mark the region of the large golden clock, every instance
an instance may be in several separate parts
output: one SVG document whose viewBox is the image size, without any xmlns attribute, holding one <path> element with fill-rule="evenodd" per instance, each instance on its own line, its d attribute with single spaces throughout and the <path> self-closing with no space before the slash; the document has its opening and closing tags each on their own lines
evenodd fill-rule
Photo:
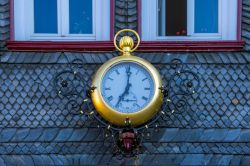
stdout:
<svg viewBox="0 0 250 166">
<path fill-rule="evenodd" d="M 122 127 L 128 125 L 129 120 L 130 125 L 135 127 L 143 124 L 153 118 L 156 113 L 160 110 L 163 100 L 163 94 L 161 89 L 162 85 L 162 80 L 156 68 L 147 61 L 141 58 L 131 55 L 131 52 L 137 49 L 140 43 L 140 37 L 135 31 L 128 29 L 124 29 L 117 33 L 114 39 L 114 44 L 117 49 L 123 53 L 121 56 L 110 59 L 99 68 L 94 77 L 92 84 L 92 90 L 91 97 L 95 108 L 102 117 L 114 125 Z M 136 46 L 134 48 L 134 43 L 132 38 L 128 36 L 122 37 L 119 43 L 119 48 L 116 43 L 117 37 L 120 33 L 125 31 L 132 32 L 137 36 L 138 41 Z"/>
</svg>

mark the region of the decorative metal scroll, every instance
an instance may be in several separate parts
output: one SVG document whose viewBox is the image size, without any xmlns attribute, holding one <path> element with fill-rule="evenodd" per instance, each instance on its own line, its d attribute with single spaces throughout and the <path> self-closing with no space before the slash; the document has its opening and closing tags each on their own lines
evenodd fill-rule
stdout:
<svg viewBox="0 0 250 166">
<path fill-rule="evenodd" d="M 71 114 L 77 115 L 81 114 L 85 116 L 86 120 L 83 127 L 94 127 L 99 128 L 102 130 L 104 142 L 112 143 L 114 148 L 113 151 L 114 155 L 119 159 L 126 157 L 135 157 L 142 153 L 143 153 L 143 142 L 149 140 L 154 133 L 159 131 L 159 128 L 166 127 L 166 121 L 171 114 L 177 114 L 187 110 L 188 102 L 188 98 L 199 90 L 200 82 L 198 75 L 190 70 L 185 69 L 181 60 L 177 59 L 173 59 L 170 66 L 175 71 L 168 80 L 167 85 L 161 89 L 164 93 L 164 103 L 160 112 L 149 122 L 141 126 L 134 128 L 130 127 L 120 128 L 111 124 L 103 119 L 95 110 L 91 102 L 90 95 L 90 85 L 87 85 L 84 81 L 84 75 L 83 60 L 77 59 L 69 63 L 63 71 L 57 73 L 54 78 L 54 88 L 62 98 L 67 98 L 68 101 L 65 107 Z"/>
</svg>

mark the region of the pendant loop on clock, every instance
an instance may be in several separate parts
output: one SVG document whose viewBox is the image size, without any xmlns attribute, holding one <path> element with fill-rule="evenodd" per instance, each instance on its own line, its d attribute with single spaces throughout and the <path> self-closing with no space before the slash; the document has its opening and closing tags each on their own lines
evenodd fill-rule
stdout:
<svg viewBox="0 0 250 166">
<path fill-rule="evenodd" d="M 138 33 L 134 30 L 130 29 L 124 29 L 119 31 L 118 31 L 115 36 L 114 39 L 114 45 L 116 49 L 123 53 L 128 52 L 133 52 L 139 47 L 140 43 L 140 37 Z M 134 33 L 137 38 L 138 41 L 137 44 L 133 49 L 131 47 L 131 50 L 126 50 L 128 51 L 123 50 L 119 47 L 118 46 L 116 42 L 117 38 L 120 33 L 121 33 L 123 32 L 130 32 Z M 133 45 L 133 43 L 130 44 Z M 128 37 L 130 38 L 129 35 Z"/>
</svg>

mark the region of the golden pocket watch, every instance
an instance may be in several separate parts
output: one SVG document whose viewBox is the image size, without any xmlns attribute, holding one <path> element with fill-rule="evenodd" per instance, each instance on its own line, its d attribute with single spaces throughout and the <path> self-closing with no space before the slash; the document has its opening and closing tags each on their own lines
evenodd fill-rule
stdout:
<svg viewBox="0 0 250 166">
<path fill-rule="evenodd" d="M 91 98 L 95 108 L 100 115 L 106 120 L 112 124 L 118 126 L 123 127 L 127 125 L 127 121 L 129 121 L 131 126 L 138 126 L 143 124 L 153 118 L 155 114 L 159 111 L 163 102 L 163 94 L 161 89 L 162 85 L 162 80 L 156 68 L 147 61 L 141 58 L 131 55 L 131 53 L 137 49 L 140 43 L 140 36 L 133 30 L 129 29 L 125 29 L 120 31 L 115 35 L 114 42 L 116 49 L 123 53 L 121 56 L 110 59 L 99 68 L 94 77 L 92 84 L 92 89 Z M 134 42 L 132 38 L 128 36 L 125 36 L 120 39 L 119 48 L 116 43 L 118 35 L 123 32 L 133 32 L 136 36 L 138 41 L 136 46 L 134 48 Z"/>
</svg>

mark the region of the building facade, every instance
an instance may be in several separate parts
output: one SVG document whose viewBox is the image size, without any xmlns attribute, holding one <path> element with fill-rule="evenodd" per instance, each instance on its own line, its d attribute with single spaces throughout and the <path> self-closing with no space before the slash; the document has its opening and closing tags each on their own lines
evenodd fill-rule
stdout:
<svg viewBox="0 0 250 166">
<path fill-rule="evenodd" d="M 78 40 L 71 45 L 68 40 L 61 43 L 41 41 L 36 42 L 27 40 L 22 42 L 13 33 L 18 32 L 19 26 L 13 15 L 16 1 L 8 0 L 0 0 L 0 91 L 0 165 L 116 165 L 120 164 L 171 165 L 250 165 L 250 159 L 250 16 L 250 1 L 246 0 L 241 1 L 237 13 L 241 14 L 238 20 L 240 31 L 234 32 L 240 34 L 234 42 L 212 42 L 200 41 L 176 43 L 152 42 L 146 40 L 147 36 L 142 35 L 147 32 L 144 28 L 147 23 L 141 23 L 148 17 L 143 10 L 144 1 L 124 0 L 110 1 L 110 20 L 97 26 L 109 26 L 107 38 L 112 38 L 117 31 L 126 28 L 130 28 L 139 31 L 143 39 L 141 46 L 134 54 L 147 60 L 158 68 L 166 85 L 172 72 L 171 67 L 172 59 L 179 58 L 183 63 L 184 68 L 197 74 L 200 79 L 199 91 L 188 99 L 186 109 L 177 113 L 170 113 L 165 122 L 165 127 L 160 128 L 158 132 L 152 133 L 151 139 L 147 140 L 143 143 L 143 152 L 136 158 L 125 158 L 119 159 L 113 155 L 112 144 L 104 141 L 102 136 L 103 134 L 98 127 L 85 127 L 86 120 L 84 115 L 74 114 L 66 106 L 69 99 L 60 96 L 54 86 L 54 79 L 56 75 L 68 67 L 68 61 L 81 60 L 83 68 L 81 69 L 84 74 L 83 81 L 87 88 L 91 84 L 93 75 L 101 65 L 111 58 L 120 55 L 115 50 L 111 41 L 93 41 L 86 44 Z M 243 45 L 240 39 L 244 41 Z"/>
</svg>

